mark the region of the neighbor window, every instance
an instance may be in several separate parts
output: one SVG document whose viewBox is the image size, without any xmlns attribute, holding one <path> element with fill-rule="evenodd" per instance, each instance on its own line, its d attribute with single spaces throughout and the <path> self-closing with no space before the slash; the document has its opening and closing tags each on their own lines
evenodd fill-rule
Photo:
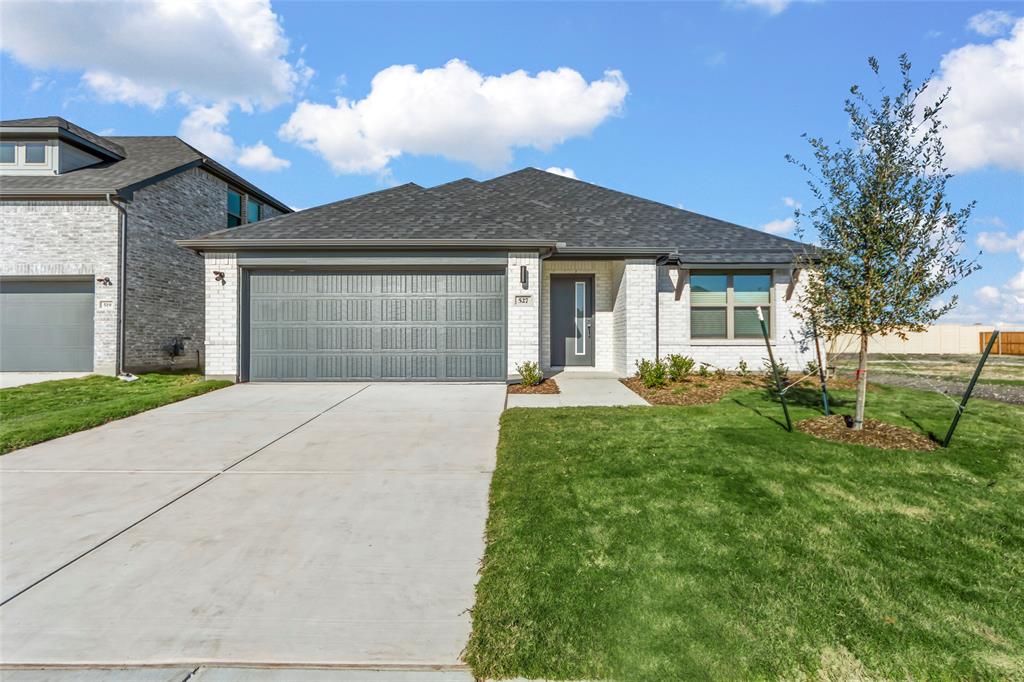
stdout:
<svg viewBox="0 0 1024 682">
<path fill-rule="evenodd" d="M 247 200 L 246 209 L 246 222 L 250 223 L 257 222 L 262 218 L 261 206 L 259 202 L 250 198 Z"/>
<path fill-rule="evenodd" d="M 12 164 L 16 163 L 16 144 L 5 142 L 0 144 L 0 163 L 8 164 Z"/>
<path fill-rule="evenodd" d="M 27 143 L 25 146 L 25 164 L 46 164 L 46 143 Z"/>
<path fill-rule="evenodd" d="M 227 192 L 227 227 L 234 227 L 242 224 L 242 195 L 238 192 L 229 189 Z"/>
<path fill-rule="evenodd" d="M 760 323 L 757 318 L 756 309 L 760 305 L 766 323 L 770 329 L 772 293 L 772 279 L 770 273 L 716 273 L 694 272 L 690 274 L 691 337 L 695 339 L 740 339 L 761 337 Z"/>
</svg>

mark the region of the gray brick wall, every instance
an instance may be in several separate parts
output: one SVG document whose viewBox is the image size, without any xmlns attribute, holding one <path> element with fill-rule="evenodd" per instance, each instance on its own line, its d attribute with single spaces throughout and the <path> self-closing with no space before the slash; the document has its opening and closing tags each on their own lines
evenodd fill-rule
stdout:
<svg viewBox="0 0 1024 682">
<path fill-rule="evenodd" d="M 194 252 L 176 245 L 174 240 L 199 236 L 226 227 L 226 183 L 201 169 L 193 169 L 170 177 L 136 192 L 128 207 L 128 263 L 126 313 L 126 365 L 130 371 L 171 367 L 170 357 L 162 347 L 176 335 L 192 337 L 186 344 L 185 355 L 174 359 L 174 367 L 194 367 L 200 364 L 204 348 L 204 260 Z"/>
<path fill-rule="evenodd" d="M 104 201 L 1 201 L 0 206 L 0 277 L 81 277 L 92 279 L 95 287 L 94 330 L 94 372 L 114 374 L 116 366 L 118 303 L 118 212 Z M 96 278 L 110 278 L 110 285 L 95 282 Z"/>
</svg>

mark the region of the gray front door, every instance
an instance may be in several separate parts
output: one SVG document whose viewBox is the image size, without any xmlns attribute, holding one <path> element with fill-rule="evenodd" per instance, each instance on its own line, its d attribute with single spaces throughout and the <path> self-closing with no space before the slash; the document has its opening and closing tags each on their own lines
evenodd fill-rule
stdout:
<svg viewBox="0 0 1024 682">
<path fill-rule="evenodd" d="M 551 366 L 594 366 L 593 310 L 594 305 L 593 284 L 593 276 L 553 276 L 551 280 L 551 324 Z"/>
<path fill-rule="evenodd" d="M 253 271 L 248 274 L 249 303 L 245 310 L 248 321 L 248 379 L 255 381 L 280 380 L 420 380 L 429 381 L 504 380 L 506 376 L 506 320 L 505 271 L 321 271 Z"/>
<path fill-rule="evenodd" d="M 93 340 L 94 294 L 92 281 L 31 280 L 0 281 L 0 371 L 91 371 L 93 367 Z"/>
</svg>

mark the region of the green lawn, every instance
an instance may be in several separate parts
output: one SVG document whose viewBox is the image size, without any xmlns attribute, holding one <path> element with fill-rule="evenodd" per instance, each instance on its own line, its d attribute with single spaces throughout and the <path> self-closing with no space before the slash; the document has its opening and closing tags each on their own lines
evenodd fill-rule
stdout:
<svg viewBox="0 0 1024 682">
<path fill-rule="evenodd" d="M 781 410 L 759 391 L 730 393 L 720 404 L 696 407 L 518 409 L 504 413 L 487 530 L 487 546 L 466 657 L 477 676 L 619 680 L 764 679 L 1024 679 L 1024 407 L 972 400 L 950 449 L 926 453 L 889 452 L 822 441 L 780 428 Z M 869 395 L 869 416 L 943 435 L 956 406 L 935 393 L 880 387 Z M 806 391 L 793 411 L 797 419 L 815 415 L 814 394 Z M 849 411 L 852 395 L 839 392 L 841 411 Z"/>
<path fill-rule="evenodd" d="M 151 373 L 140 375 L 136 382 L 123 382 L 113 377 L 94 375 L 82 378 L 52 381 L 11 388 L 0 389 L 0 454 L 89 428 L 114 420 L 230 385 L 228 381 L 206 381 L 196 373 Z"/>
</svg>

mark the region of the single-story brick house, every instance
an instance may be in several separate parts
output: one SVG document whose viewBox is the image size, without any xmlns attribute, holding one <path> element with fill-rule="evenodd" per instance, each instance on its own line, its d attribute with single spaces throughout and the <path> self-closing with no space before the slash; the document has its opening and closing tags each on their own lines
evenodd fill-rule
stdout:
<svg viewBox="0 0 1024 682">
<path fill-rule="evenodd" d="M 0 371 L 77 371 L 103 373 L 201 365 L 204 342 L 203 267 L 194 254 L 177 246 L 174 240 L 198 236 L 227 226 L 254 222 L 288 212 L 292 209 L 175 136 L 102 136 L 57 116 L 0 121 Z"/>
<path fill-rule="evenodd" d="M 795 367 L 804 364 L 793 307 L 799 286 L 798 260 L 812 249 L 801 243 L 540 170 L 525 169 L 482 182 L 465 179 L 431 188 L 408 184 L 178 243 L 202 254 L 206 265 L 206 373 L 238 380 L 503 380 L 516 374 L 516 364 L 533 360 L 547 370 L 562 367 L 632 373 L 637 360 L 679 352 L 730 370 L 743 359 L 755 370 L 766 354 L 754 306 L 765 309 L 779 358 Z"/>
</svg>

